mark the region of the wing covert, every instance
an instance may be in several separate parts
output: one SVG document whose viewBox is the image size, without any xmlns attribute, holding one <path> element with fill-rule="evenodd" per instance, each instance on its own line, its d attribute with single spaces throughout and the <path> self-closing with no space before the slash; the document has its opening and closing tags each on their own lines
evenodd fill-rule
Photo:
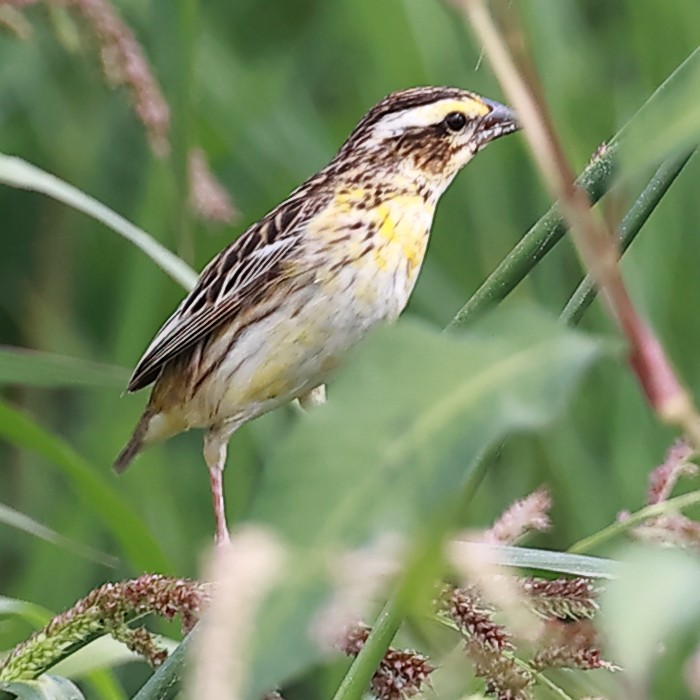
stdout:
<svg viewBox="0 0 700 700">
<path fill-rule="evenodd" d="M 309 215 L 304 212 L 303 200 L 287 200 L 285 204 L 251 227 L 211 261 L 203 271 L 195 287 L 160 329 L 147 349 L 135 369 L 127 388 L 129 392 L 137 391 L 156 380 L 164 364 L 193 345 L 224 322 L 237 314 L 263 283 L 280 274 L 281 263 L 293 259 L 295 250 L 301 242 L 303 227 Z"/>
</svg>

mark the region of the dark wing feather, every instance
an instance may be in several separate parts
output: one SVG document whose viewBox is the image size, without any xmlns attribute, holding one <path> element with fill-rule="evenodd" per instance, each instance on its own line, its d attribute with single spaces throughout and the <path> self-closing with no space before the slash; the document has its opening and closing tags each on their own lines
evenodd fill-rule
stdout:
<svg viewBox="0 0 700 700">
<path fill-rule="evenodd" d="M 259 285 L 272 275 L 279 274 L 281 263 L 292 257 L 301 240 L 304 225 L 317 210 L 304 205 L 306 198 L 293 196 L 248 230 L 210 262 L 202 273 L 195 287 L 158 332 L 136 367 L 127 388 L 131 392 L 144 388 L 156 379 L 164 365 L 225 322 L 233 318 L 255 293 Z"/>
</svg>

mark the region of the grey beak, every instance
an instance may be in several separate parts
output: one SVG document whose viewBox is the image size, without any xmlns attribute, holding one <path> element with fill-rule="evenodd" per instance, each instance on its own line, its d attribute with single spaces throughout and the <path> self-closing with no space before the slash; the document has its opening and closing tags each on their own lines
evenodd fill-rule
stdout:
<svg viewBox="0 0 700 700">
<path fill-rule="evenodd" d="M 514 132 L 521 128 L 513 111 L 508 107 L 500 103 L 486 99 L 482 100 L 490 109 L 489 113 L 483 117 L 476 130 L 475 137 L 480 149 L 490 142 L 496 139 Z"/>
</svg>

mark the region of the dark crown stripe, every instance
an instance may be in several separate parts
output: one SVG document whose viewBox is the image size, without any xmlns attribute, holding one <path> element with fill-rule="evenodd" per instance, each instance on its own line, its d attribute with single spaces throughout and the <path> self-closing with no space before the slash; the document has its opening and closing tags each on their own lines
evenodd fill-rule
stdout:
<svg viewBox="0 0 700 700">
<path fill-rule="evenodd" d="M 479 98 L 476 94 L 454 87 L 416 87 L 389 94 L 376 105 L 362 118 L 341 148 L 336 157 L 343 156 L 360 146 L 365 140 L 370 131 L 371 127 L 387 115 L 447 99 L 458 99 L 469 98 L 478 100 Z"/>
<path fill-rule="evenodd" d="M 387 96 L 371 109 L 357 125 L 356 130 L 377 122 L 387 115 L 409 109 L 418 107 L 447 99 L 457 99 L 475 96 L 462 89 L 451 87 L 416 87 L 393 93 Z"/>
</svg>

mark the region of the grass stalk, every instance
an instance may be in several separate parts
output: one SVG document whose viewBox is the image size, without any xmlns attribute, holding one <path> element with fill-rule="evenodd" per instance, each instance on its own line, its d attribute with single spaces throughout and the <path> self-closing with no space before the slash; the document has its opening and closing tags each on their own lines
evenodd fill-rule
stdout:
<svg viewBox="0 0 700 700">
<path fill-rule="evenodd" d="M 403 606 L 399 604 L 403 597 L 400 591 L 390 597 L 379 615 L 367 640 L 358 655 L 353 661 L 341 684 L 333 697 L 333 700 L 361 700 L 374 674 L 403 620 Z"/>
<path fill-rule="evenodd" d="M 559 206 L 555 204 L 532 227 L 520 240 L 458 312 L 448 325 L 448 329 L 462 327 L 475 320 L 478 316 L 496 305 L 506 297 L 566 234 L 567 227 L 562 217 Z M 614 145 L 615 139 L 612 145 L 608 146 L 592 159 L 577 181 L 579 187 L 586 191 L 592 205 L 600 200 L 607 192 L 611 186 L 615 175 L 615 162 L 618 148 Z"/>
<path fill-rule="evenodd" d="M 660 166 L 621 222 L 618 234 L 618 242 L 621 254 L 626 251 L 663 197 L 693 155 L 695 150 L 671 158 Z M 567 324 L 576 325 L 596 297 L 597 290 L 591 276 L 587 274 L 570 298 L 562 312 L 561 317 Z"/>
<path fill-rule="evenodd" d="M 553 125 L 537 79 L 522 51 L 517 65 L 513 55 L 514 51 L 492 18 L 491 11 L 483 0 L 461 0 L 457 5 L 481 42 L 499 80 L 519 116 L 534 160 L 553 197 L 558 200 L 570 228 L 572 240 L 584 268 L 594 279 L 604 298 L 606 308 L 626 339 L 629 347 L 628 363 L 648 403 L 661 421 L 676 426 L 685 432 L 695 446 L 700 448 L 700 418 L 691 395 L 676 374 L 659 340 L 651 327 L 638 313 L 625 284 L 619 265 L 619 253 L 615 239 L 602 218 L 593 215 L 586 192 L 576 185 L 573 174 Z"/>
<path fill-rule="evenodd" d="M 579 553 L 588 552 L 598 547 L 611 539 L 652 518 L 677 513 L 684 509 L 700 503 L 700 491 L 696 490 L 665 501 L 647 506 L 633 513 L 622 521 L 618 521 L 575 543 L 567 550 L 571 553 Z"/>
</svg>

